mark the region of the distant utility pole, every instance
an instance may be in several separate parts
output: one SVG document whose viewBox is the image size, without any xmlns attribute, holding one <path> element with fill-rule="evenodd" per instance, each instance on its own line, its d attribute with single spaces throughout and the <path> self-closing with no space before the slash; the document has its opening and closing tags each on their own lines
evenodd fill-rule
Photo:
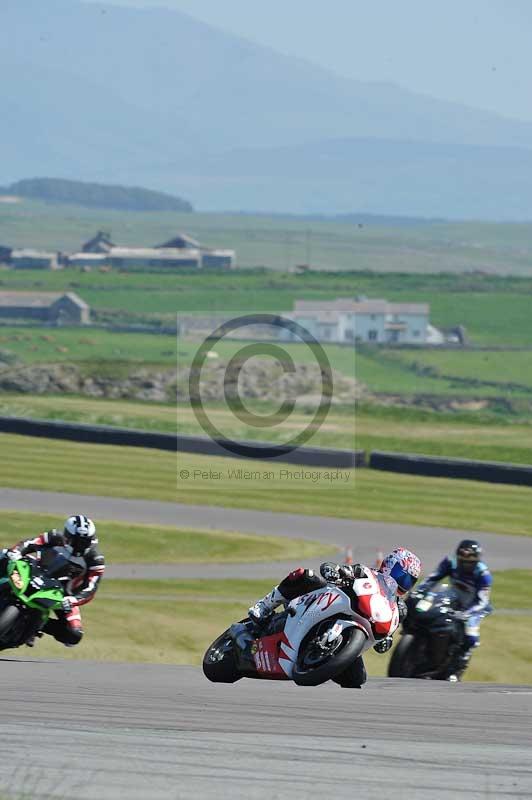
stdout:
<svg viewBox="0 0 532 800">
<path fill-rule="evenodd" d="M 310 267 L 311 257 L 311 230 L 307 228 L 305 237 L 306 241 L 306 251 L 305 262 L 308 267 Z"/>
<path fill-rule="evenodd" d="M 286 256 L 286 270 L 289 271 L 290 267 L 291 250 L 290 247 L 291 243 L 290 238 L 290 232 L 288 231 L 287 230 L 285 238 Z"/>
</svg>

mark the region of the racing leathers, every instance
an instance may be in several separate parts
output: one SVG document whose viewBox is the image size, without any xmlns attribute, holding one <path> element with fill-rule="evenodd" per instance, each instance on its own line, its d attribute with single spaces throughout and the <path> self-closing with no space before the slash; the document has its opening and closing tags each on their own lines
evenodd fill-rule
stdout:
<svg viewBox="0 0 532 800">
<path fill-rule="evenodd" d="M 249 617 L 258 627 L 268 621 L 276 608 L 300 596 L 332 583 L 345 588 L 351 587 L 354 580 L 368 575 L 371 569 L 363 564 L 347 565 L 341 565 L 330 562 L 324 562 L 320 567 L 320 576 L 310 569 L 298 568 L 290 573 L 263 598 L 257 601 L 248 611 Z M 348 673 L 335 681 L 347 688 L 359 688 L 367 681 L 367 674 L 362 657 L 360 655 L 349 668 Z M 379 640 L 373 647 L 378 653 L 386 653 L 392 645 L 392 636 L 386 632 L 376 636 Z M 394 596 L 398 606 L 400 622 L 406 614 L 406 605 L 402 599 Z M 393 596 L 397 587 L 392 579 L 388 580 L 383 576 Z"/>
<path fill-rule="evenodd" d="M 68 646 L 73 646 L 81 642 L 83 631 L 80 607 L 93 599 L 105 570 L 105 560 L 103 554 L 98 550 L 97 541 L 90 543 L 89 547 L 81 554 L 86 564 L 86 571 L 70 580 L 66 587 L 68 593 L 63 602 L 63 610 L 56 610 L 57 619 L 49 619 L 42 631 L 51 635 L 58 641 Z M 36 553 L 48 547 L 61 546 L 65 545 L 65 538 L 63 534 L 55 530 L 50 530 L 34 538 L 20 541 L 7 552 L 8 557 L 13 553 L 23 556 L 32 553 Z"/>
<path fill-rule="evenodd" d="M 473 649 L 480 645 L 480 621 L 492 612 L 492 607 L 490 603 L 490 594 L 492 583 L 492 576 L 486 564 L 479 560 L 470 573 L 460 569 L 456 557 L 447 556 L 440 563 L 434 571 L 427 577 L 419 588 L 420 591 L 429 589 L 439 583 L 445 578 L 450 578 L 451 584 L 457 593 L 461 608 L 455 615 L 464 624 L 464 644 L 457 663 L 455 673 L 459 677 L 463 674 L 469 662 Z"/>
</svg>

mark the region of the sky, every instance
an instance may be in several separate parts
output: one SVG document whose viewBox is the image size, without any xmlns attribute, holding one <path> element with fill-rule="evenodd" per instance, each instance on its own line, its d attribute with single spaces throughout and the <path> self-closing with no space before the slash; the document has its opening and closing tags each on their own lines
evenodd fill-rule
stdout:
<svg viewBox="0 0 532 800">
<path fill-rule="evenodd" d="M 136 7 L 165 7 L 185 12 L 196 18 L 287 54 L 299 56 L 346 76 L 361 80 L 390 82 L 428 95 L 498 112 L 516 118 L 532 120 L 532 0 L 378 0 L 327 0 L 270 0 L 266 3 L 255 0 L 87 0 Z"/>
</svg>

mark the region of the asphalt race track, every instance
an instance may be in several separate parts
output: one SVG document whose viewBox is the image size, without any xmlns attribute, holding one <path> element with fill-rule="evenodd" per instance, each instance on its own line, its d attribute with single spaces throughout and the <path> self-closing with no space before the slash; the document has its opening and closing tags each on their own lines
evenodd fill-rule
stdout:
<svg viewBox="0 0 532 800">
<path fill-rule="evenodd" d="M 120 797 L 129 800 L 226 800 L 301 800 L 313 797 L 377 800 L 491 800 L 532 797 L 532 687 L 372 678 L 362 690 L 344 690 L 331 683 L 317 688 L 299 688 L 290 683 L 243 680 L 232 686 L 209 684 L 199 668 L 159 665 L 10 659 L 0 659 L 2 680 L 0 800 L 113 800 Z M 95 518 L 285 535 L 331 542 L 331 551 L 351 544 L 358 559 L 372 561 L 376 551 L 402 542 L 419 551 L 426 563 L 433 564 L 467 532 L 231 509 L 0 489 L 0 508 L 58 514 L 59 518 L 80 508 Z M 497 569 L 532 566 L 532 538 L 476 534 L 488 552 L 490 565 Z M 193 565 L 113 565 L 108 576 L 167 577 L 195 577 Z M 218 577 L 279 575 L 288 565 L 277 564 L 209 565 L 208 570 Z M 206 576 L 206 566 L 198 565 L 198 574 Z"/>
<path fill-rule="evenodd" d="M 419 554 L 427 570 L 436 565 L 445 553 L 454 550 L 460 538 L 471 536 L 471 532 L 428 527 L 268 512 L 240 509 L 186 505 L 165 502 L 147 501 L 1 488 L 0 493 L 0 509 L 57 514 L 60 520 L 68 514 L 82 512 L 97 519 L 220 530 L 234 530 L 317 540 L 331 544 L 331 553 L 352 545 L 355 559 L 368 563 L 374 563 L 377 551 L 391 549 L 398 544 L 408 546 Z M 115 565 L 106 573 L 109 577 L 196 577 L 277 577 L 294 564 L 273 564 L 241 565 L 191 565 L 154 565 L 150 567 Z M 474 533 L 485 548 L 487 559 L 492 569 L 532 568 L 532 537 L 520 536 L 505 536 L 489 533 Z"/>
<path fill-rule="evenodd" d="M 532 687 L 373 679 L 361 690 L 346 690 L 329 683 L 315 689 L 280 683 L 244 680 L 231 686 L 209 684 L 198 668 L 135 664 L 128 665 L 5 659 L 1 661 L 2 687 L 0 797 L 5 798 L 100 800 L 172 800 L 176 798 L 302 799 L 307 797 L 427 800 L 524 798 L 532 796 Z"/>
</svg>

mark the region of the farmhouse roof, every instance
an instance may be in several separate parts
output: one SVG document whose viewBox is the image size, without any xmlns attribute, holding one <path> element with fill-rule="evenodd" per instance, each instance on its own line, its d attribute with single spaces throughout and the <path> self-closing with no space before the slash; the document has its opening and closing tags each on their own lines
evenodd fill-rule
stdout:
<svg viewBox="0 0 532 800">
<path fill-rule="evenodd" d="M 82 251 L 68 255 L 69 260 L 78 260 L 82 259 L 88 261 L 92 261 L 97 262 L 106 260 L 109 254 L 105 252 L 86 252 Z"/>
<path fill-rule="evenodd" d="M 307 314 L 314 315 L 334 314 L 336 318 L 338 313 L 395 314 L 401 313 L 408 314 L 429 314 L 430 308 L 429 304 L 423 303 L 397 303 L 389 302 L 383 299 L 368 299 L 360 300 L 345 298 L 339 298 L 332 301 L 316 301 L 296 300 L 294 304 L 294 314 L 301 315 Z"/>
<path fill-rule="evenodd" d="M 14 249 L 12 252 L 12 258 L 55 258 L 57 253 L 46 251 L 41 251 L 34 249 L 26 248 L 21 249 Z"/>
<path fill-rule="evenodd" d="M 78 306 L 82 308 L 88 308 L 88 306 L 79 296 L 74 293 L 60 293 L 12 291 L 2 291 L 0 294 L 0 307 L 44 308 L 49 307 L 62 298 L 67 297 Z"/>
<path fill-rule="evenodd" d="M 200 249 L 201 247 L 199 242 L 186 234 L 180 233 L 175 237 L 162 244 L 156 246 L 157 249 Z"/>
<path fill-rule="evenodd" d="M 145 259 L 168 260 L 173 260 L 184 259 L 193 255 L 199 258 L 199 251 L 190 249 L 185 252 L 181 249 L 175 248 L 138 248 L 114 247 L 109 251 L 109 256 L 113 258 L 134 258 Z"/>
<path fill-rule="evenodd" d="M 98 231 L 98 233 L 92 238 L 82 245 L 82 252 L 93 252 L 97 249 L 104 250 L 108 250 L 114 246 L 109 233 L 105 231 Z"/>
<path fill-rule="evenodd" d="M 81 298 L 77 294 L 72 292 L 68 292 L 61 295 L 57 298 L 56 302 L 65 298 L 67 298 L 76 305 L 80 308 L 85 309 L 89 309 L 89 305 Z"/>
</svg>

